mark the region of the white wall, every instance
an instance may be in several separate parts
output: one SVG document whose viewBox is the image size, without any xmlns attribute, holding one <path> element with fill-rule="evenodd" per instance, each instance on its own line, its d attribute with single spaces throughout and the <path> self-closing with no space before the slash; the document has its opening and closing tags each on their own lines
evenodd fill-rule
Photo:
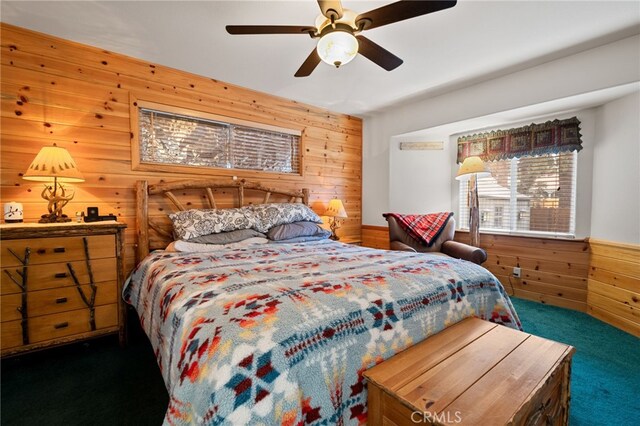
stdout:
<svg viewBox="0 0 640 426">
<path fill-rule="evenodd" d="M 389 207 L 390 211 L 406 214 L 447 211 L 451 211 L 451 189 L 450 182 L 453 164 L 450 160 L 451 145 L 447 134 L 429 133 L 420 138 L 402 137 L 393 138 L 390 147 Z M 443 150 L 399 150 L 399 142 L 440 141 L 444 142 Z"/>
<path fill-rule="evenodd" d="M 604 105 L 596 110 L 596 142 L 594 148 L 592 212 L 590 235 L 594 238 L 627 243 L 640 244 L 640 91 Z"/>
<path fill-rule="evenodd" d="M 630 83 L 640 80 L 640 36 L 634 36 L 505 76 L 436 97 L 399 106 L 391 110 L 364 118 L 363 172 L 363 224 L 374 225 L 386 225 L 381 214 L 390 210 L 390 145 L 392 137 L 406 133 L 527 106 Z"/>
</svg>

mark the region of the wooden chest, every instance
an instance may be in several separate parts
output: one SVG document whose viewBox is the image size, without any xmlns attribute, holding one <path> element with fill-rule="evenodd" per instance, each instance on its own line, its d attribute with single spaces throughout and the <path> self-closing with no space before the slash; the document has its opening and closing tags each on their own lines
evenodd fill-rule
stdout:
<svg viewBox="0 0 640 426">
<path fill-rule="evenodd" d="M 111 333 L 118 333 L 122 344 L 124 340 L 124 311 L 121 303 L 123 232 L 126 225 L 115 222 L 104 222 L 92 224 L 77 223 L 55 224 L 7 224 L 0 227 L 2 242 L 0 250 L 1 265 L 0 286 L 1 355 L 5 356 Z"/>
<path fill-rule="evenodd" d="M 368 381 L 368 425 L 414 425 L 419 424 L 442 425 L 564 425 L 568 423 L 570 367 L 571 358 L 575 350 L 569 346 L 474 318 L 470 318 L 456 324 L 368 370 L 364 374 Z"/>
</svg>

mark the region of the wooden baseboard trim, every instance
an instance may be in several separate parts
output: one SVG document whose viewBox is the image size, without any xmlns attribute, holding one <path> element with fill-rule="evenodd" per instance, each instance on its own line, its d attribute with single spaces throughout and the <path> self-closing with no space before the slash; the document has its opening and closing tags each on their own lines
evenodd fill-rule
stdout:
<svg viewBox="0 0 640 426">
<path fill-rule="evenodd" d="M 388 231 L 388 227 L 386 226 L 365 225 L 363 225 L 360 227 L 364 230 L 383 231 Z"/>
</svg>

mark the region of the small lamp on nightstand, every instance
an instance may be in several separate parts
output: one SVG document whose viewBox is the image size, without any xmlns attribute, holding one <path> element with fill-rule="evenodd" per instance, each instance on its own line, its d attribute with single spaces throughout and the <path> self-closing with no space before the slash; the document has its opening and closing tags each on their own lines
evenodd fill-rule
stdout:
<svg viewBox="0 0 640 426">
<path fill-rule="evenodd" d="M 339 219 L 348 217 L 346 211 L 342 202 L 340 199 L 332 199 L 323 215 L 330 217 L 330 227 L 332 234 L 330 238 L 337 241 L 339 238 L 336 233 L 336 231 L 340 225 Z"/>
<path fill-rule="evenodd" d="M 84 178 L 78 170 L 74 160 L 66 149 L 59 147 L 54 143 L 53 146 L 43 147 L 31 164 L 23 176 L 23 179 L 32 181 L 49 182 L 53 179 L 53 186 L 46 184 L 44 189 L 41 194 L 42 198 L 48 201 L 48 214 L 44 214 L 38 222 L 42 223 L 67 222 L 72 220 L 62 213 L 63 207 L 73 198 L 75 194 L 67 195 L 67 189 L 60 183 L 74 183 L 83 182 Z"/>
</svg>

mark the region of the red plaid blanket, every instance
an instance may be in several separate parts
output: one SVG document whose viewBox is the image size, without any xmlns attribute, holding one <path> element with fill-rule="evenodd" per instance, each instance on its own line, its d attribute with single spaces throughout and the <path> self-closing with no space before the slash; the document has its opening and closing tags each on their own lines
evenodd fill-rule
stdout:
<svg viewBox="0 0 640 426">
<path fill-rule="evenodd" d="M 444 229 L 449 219 L 454 214 L 451 212 L 440 212 L 423 215 L 405 215 L 394 213 L 387 213 L 382 215 L 385 217 L 391 216 L 395 218 L 400 226 L 404 230 L 414 239 L 425 244 L 430 247 Z"/>
</svg>

